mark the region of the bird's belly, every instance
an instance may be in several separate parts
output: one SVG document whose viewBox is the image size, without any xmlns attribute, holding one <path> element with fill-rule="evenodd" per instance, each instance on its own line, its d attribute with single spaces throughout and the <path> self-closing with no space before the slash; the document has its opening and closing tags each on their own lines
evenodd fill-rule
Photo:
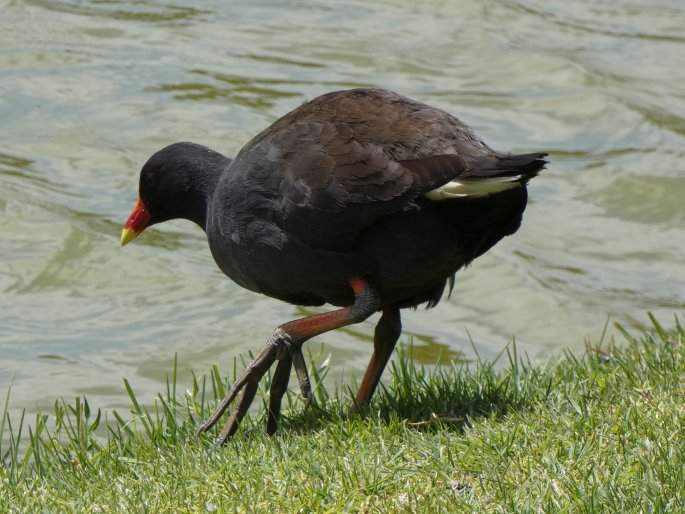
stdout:
<svg viewBox="0 0 685 514">
<path fill-rule="evenodd" d="M 320 305 L 326 303 L 340 306 L 349 305 L 355 300 L 349 282 L 352 277 L 365 276 L 379 291 L 382 303 L 412 306 L 427 302 L 431 305 L 437 303 L 448 278 L 517 227 L 525 204 L 525 195 L 514 202 L 482 200 L 453 209 L 447 201 L 436 207 L 427 202 L 419 209 L 381 218 L 359 233 L 352 246 L 334 250 L 322 249 L 313 242 L 302 241 L 282 231 L 272 223 L 254 218 L 251 225 L 234 232 L 208 230 L 209 245 L 216 262 L 225 274 L 244 288 L 291 303 L 301 305 Z"/>
<path fill-rule="evenodd" d="M 373 270 L 370 262 L 361 255 L 355 252 L 340 253 L 313 248 L 291 238 L 268 241 L 245 240 L 239 241 L 223 238 L 210 238 L 210 249 L 217 264 L 226 275 L 242 287 L 295 305 L 321 305 L 327 303 L 340 306 L 349 305 L 353 302 L 354 296 L 348 280 L 354 277 L 371 275 Z"/>
<path fill-rule="evenodd" d="M 247 289 L 296 305 L 321 305 L 327 303 L 338 306 L 349 305 L 355 300 L 349 282 L 352 277 L 365 276 L 378 289 L 384 304 L 401 303 L 409 299 L 417 299 L 411 305 L 433 300 L 436 288 L 442 291 L 445 280 L 461 266 L 463 259 L 454 245 L 444 241 L 412 241 L 412 234 L 396 237 L 374 237 L 372 233 L 369 240 L 363 240 L 358 251 L 336 252 L 313 248 L 294 240 L 289 240 L 280 246 L 247 242 L 240 243 L 227 239 L 210 239 L 210 247 L 215 260 L 222 271 L 237 284 Z"/>
</svg>

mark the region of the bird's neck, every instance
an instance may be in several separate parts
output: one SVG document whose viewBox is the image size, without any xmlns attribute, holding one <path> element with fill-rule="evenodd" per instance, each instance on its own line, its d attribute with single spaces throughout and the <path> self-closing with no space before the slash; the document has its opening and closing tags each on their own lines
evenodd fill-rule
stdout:
<svg viewBox="0 0 685 514">
<path fill-rule="evenodd" d="M 181 209 L 182 212 L 181 217 L 185 218 L 195 223 L 206 231 L 208 208 L 220 177 L 230 164 L 231 160 L 223 155 L 212 151 L 211 155 L 201 162 L 198 162 L 188 175 L 193 178 L 184 184 L 184 200 Z"/>
</svg>

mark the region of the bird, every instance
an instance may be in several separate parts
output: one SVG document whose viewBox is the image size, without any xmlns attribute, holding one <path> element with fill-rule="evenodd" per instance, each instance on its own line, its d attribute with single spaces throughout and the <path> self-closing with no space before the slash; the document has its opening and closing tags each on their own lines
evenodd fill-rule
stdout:
<svg viewBox="0 0 685 514">
<path fill-rule="evenodd" d="M 287 322 L 277 327 L 210 416 L 197 430 L 198 436 L 214 428 L 235 400 L 236 404 L 215 441 L 220 446 L 234 435 L 254 398 L 260 381 L 276 361 L 271 383 L 265 433 L 272 435 L 277 431 L 282 400 L 294 368 L 306 406 L 312 401 L 311 384 L 302 351 L 303 343 L 319 334 L 363 321 L 379 311 L 370 361 L 355 397 L 356 406 L 369 404 L 401 333 L 401 309 L 436 306 L 448 287 L 451 294 L 456 272 L 519 229 L 527 202 L 527 183 L 546 166 L 547 153 L 505 154 L 493 150 L 466 124 L 445 111 L 385 89 L 360 88 L 326 93 L 297 107 L 251 139 L 233 159 L 204 146 L 188 142 L 173 143 L 153 154 L 141 168 L 137 202 L 120 235 L 124 246 L 150 226 L 172 219 L 188 219 L 205 231 L 211 255 L 222 272 L 243 288 L 298 306 L 332 305 L 335 309 Z"/>
</svg>

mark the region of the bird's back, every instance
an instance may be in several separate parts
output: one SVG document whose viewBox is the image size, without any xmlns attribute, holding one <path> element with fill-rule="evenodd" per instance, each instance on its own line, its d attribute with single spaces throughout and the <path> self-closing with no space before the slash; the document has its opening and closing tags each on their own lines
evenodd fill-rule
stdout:
<svg viewBox="0 0 685 514">
<path fill-rule="evenodd" d="M 320 143 L 333 149 L 354 142 L 360 145 L 370 154 L 377 154 L 396 161 L 400 161 L 444 154 L 458 154 L 468 162 L 486 155 L 496 154 L 466 124 L 446 112 L 387 90 L 377 89 L 354 89 L 328 93 L 303 104 L 281 118 L 250 141 L 245 148 L 267 141 L 278 139 L 279 145 L 295 149 L 303 144 L 302 137 L 314 137 Z M 292 131 L 299 126 L 301 130 Z"/>
</svg>

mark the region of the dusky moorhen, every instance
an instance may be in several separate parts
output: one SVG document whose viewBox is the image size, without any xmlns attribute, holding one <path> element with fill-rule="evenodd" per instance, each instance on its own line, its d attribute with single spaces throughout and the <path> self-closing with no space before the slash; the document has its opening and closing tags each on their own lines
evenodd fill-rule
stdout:
<svg viewBox="0 0 685 514">
<path fill-rule="evenodd" d="M 318 334 L 365 320 L 378 310 L 382 313 L 374 334 L 374 351 L 356 397 L 358 405 L 369 402 L 401 332 L 400 309 L 425 304 L 430 308 L 438 303 L 448 282 L 451 291 L 455 272 L 519 228 L 527 201 L 526 183 L 545 166 L 545 152 L 511 156 L 494 151 L 463 122 L 443 111 L 383 89 L 356 89 L 329 93 L 303 104 L 265 129 L 242 148 L 234 160 L 203 146 L 186 142 L 172 144 L 154 154 L 141 169 L 138 201 L 120 236 L 124 246 L 149 226 L 175 218 L 189 219 L 205 230 L 212 255 L 222 271 L 242 287 L 294 304 L 311 306 L 329 303 L 342 308 L 281 324 L 209 418 L 198 430 L 198 435 L 214 426 L 241 390 L 242 394 L 216 442 L 221 445 L 232 435 L 251 404 L 264 373 L 278 360 L 270 391 L 267 433 L 274 434 L 292 366 L 307 404 L 311 401 L 310 383 L 301 348 L 304 342 Z"/>
</svg>

